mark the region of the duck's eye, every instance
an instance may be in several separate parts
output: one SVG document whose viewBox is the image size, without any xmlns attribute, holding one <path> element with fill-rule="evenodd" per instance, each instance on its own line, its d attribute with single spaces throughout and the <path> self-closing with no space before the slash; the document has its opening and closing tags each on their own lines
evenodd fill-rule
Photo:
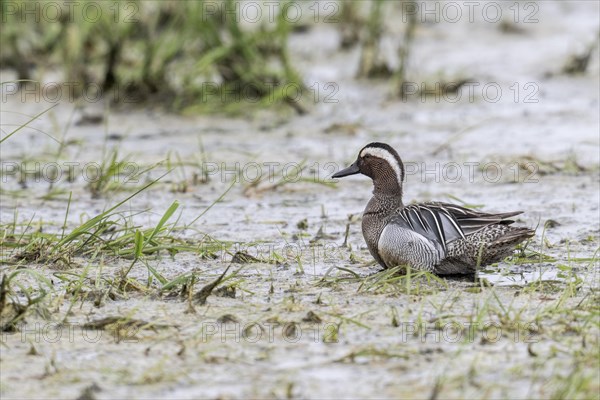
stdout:
<svg viewBox="0 0 600 400">
<path fill-rule="evenodd" d="M 365 154 L 363 157 L 363 159 L 367 159 L 371 157 L 371 155 L 369 154 Z"/>
</svg>

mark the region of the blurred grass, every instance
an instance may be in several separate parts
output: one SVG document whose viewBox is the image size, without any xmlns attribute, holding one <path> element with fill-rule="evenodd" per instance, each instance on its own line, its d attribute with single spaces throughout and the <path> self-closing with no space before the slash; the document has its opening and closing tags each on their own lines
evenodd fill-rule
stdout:
<svg viewBox="0 0 600 400">
<path fill-rule="evenodd" d="M 133 103 L 156 101 L 178 111 L 210 112 L 226 106 L 228 112 L 252 103 L 262 107 L 274 104 L 289 104 L 298 112 L 304 112 L 304 108 L 289 97 L 295 90 L 280 90 L 288 85 L 301 90 L 302 80 L 290 63 L 286 43 L 292 24 L 283 17 L 284 3 L 275 9 L 280 12 L 269 22 L 266 17 L 252 24 L 230 11 L 240 7 L 234 0 L 210 1 L 84 1 L 73 4 L 25 1 L 0 2 L 2 25 L 1 30 L 0 65 L 16 70 L 19 80 L 28 80 L 48 72 L 63 72 L 62 83 L 68 82 L 76 97 L 82 95 L 84 89 L 94 88 L 116 102 Z M 32 83 L 20 82 L 24 86 Z"/>
<path fill-rule="evenodd" d="M 61 2 L 16 0 L 0 2 L 0 67 L 16 70 L 18 86 L 28 88 L 51 76 L 56 91 L 67 88 L 70 96 L 96 100 L 102 97 L 118 104 L 158 104 L 174 112 L 243 114 L 257 109 L 285 105 L 302 115 L 308 111 L 308 96 L 302 96 L 307 89 L 290 59 L 288 40 L 291 32 L 304 32 L 317 23 L 334 23 L 339 35 L 339 51 L 345 51 L 355 46 L 360 46 L 360 58 L 357 67 L 357 78 L 390 80 L 393 88 L 401 88 L 408 76 L 407 67 L 417 22 L 412 14 L 403 17 L 406 10 L 418 7 L 413 0 L 387 2 L 383 0 L 333 2 L 287 1 L 259 3 L 234 0 L 164 1 L 152 0 L 133 0 Z M 399 68 L 392 67 L 384 59 L 380 41 L 390 34 L 390 23 L 405 25 L 403 34 L 397 35 Z M 287 9 L 304 9 L 302 18 L 295 19 Z M 247 4 L 253 4 L 253 11 L 243 11 Z"/>
</svg>

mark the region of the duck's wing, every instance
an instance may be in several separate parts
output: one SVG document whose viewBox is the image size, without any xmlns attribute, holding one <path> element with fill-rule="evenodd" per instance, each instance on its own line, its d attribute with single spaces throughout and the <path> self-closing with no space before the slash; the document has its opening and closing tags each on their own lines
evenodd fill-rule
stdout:
<svg viewBox="0 0 600 400">
<path fill-rule="evenodd" d="M 433 207 L 426 203 L 416 204 L 407 206 L 401 209 L 398 215 L 394 220 L 394 222 L 423 236 L 430 241 L 442 248 L 445 252 L 447 244 L 457 239 L 466 237 L 457 220 L 452 214 L 445 209 L 440 207 L 434 206 Z"/>
<path fill-rule="evenodd" d="M 426 207 L 437 210 L 454 218 L 464 235 L 470 235 L 492 224 L 497 224 L 508 225 L 514 223 L 514 220 L 506 219 L 521 214 L 522 211 L 509 212 L 503 213 L 487 213 L 467 208 L 453 204 L 440 202 L 430 202 L 428 203 L 421 203 Z"/>
<path fill-rule="evenodd" d="M 409 205 L 401 209 L 394 222 L 423 236 L 434 243 L 439 245 L 445 250 L 448 243 L 472 234 L 492 224 L 500 224 L 507 225 L 515 221 L 506 219 L 521 213 L 520 211 L 494 214 L 477 211 L 449 203 L 435 202 L 429 202 Z"/>
</svg>

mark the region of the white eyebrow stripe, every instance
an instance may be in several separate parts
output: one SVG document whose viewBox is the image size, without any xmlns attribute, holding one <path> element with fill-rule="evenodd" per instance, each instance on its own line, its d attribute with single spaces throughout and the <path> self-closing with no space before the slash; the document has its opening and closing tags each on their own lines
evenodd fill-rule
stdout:
<svg viewBox="0 0 600 400">
<path fill-rule="evenodd" d="M 399 184 L 402 185 L 402 180 L 403 178 L 399 163 L 395 157 L 388 151 L 382 148 L 376 147 L 367 147 L 362 150 L 360 154 L 361 158 L 365 156 L 366 154 L 386 160 L 391 167 L 394 171 L 397 177 Z"/>
</svg>

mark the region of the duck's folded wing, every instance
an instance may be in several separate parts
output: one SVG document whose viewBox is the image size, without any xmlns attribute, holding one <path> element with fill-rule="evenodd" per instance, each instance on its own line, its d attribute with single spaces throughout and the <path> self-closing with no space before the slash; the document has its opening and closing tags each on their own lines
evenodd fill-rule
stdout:
<svg viewBox="0 0 600 400">
<path fill-rule="evenodd" d="M 439 245 L 445 252 L 447 243 L 448 243 L 460 238 L 464 238 L 464 233 L 456 219 L 449 212 L 442 208 L 438 207 L 431 207 L 426 204 L 413 204 L 405 207 L 400 211 L 398 217 L 394 218 L 394 222 L 421 235 L 435 244 Z"/>
<path fill-rule="evenodd" d="M 492 224 L 497 224 L 508 225 L 514 223 L 514 220 L 506 219 L 523 213 L 520 211 L 503 213 L 487 213 L 474 210 L 459 206 L 454 204 L 438 202 L 422 203 L 422 206 L 433 210 L 437 210 L 440 214 L 449 215 L 457 224 L 464 235 L 469 235 L 478 231 Z"/>
</svg>

